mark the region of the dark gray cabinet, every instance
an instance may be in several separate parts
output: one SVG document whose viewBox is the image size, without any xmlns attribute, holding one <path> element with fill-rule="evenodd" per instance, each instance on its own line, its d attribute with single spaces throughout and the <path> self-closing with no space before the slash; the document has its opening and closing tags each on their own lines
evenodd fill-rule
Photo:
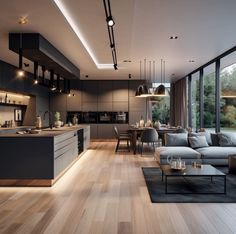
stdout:
<svg viewBox="0 0 236 234">
<path fill-rule="evenodd" d="M 99 81 L 98 90 L 98 101 L 99 103 L 102 102 L 104 103 L 107 102 L 111 103 L 112 101 L 113 91 L 112 93 L 113 82 L 111 81 Z"/>
<path fill-rule="evenodd" d="M 113 124 L 99 124 L 98 127 L 98 138 L 101 139 L 110 139 L 114 138 L 114 133 Z"/>
<path fill-rule="evenodd" d="M 79 90 L 71 90 L 71 94 L 69 97 L 67 94 L 67 111 L 81 111 L 82 109 L 82 92 Z"/>
<path fill-rule="evenodd" d="M 67 108 L 67 95 L 65 94 L 56 93 L 52 94 L 52 99 L 51 97 L 50 102 L 51 110 L 55 112 L 56 111 L 60 112 L 61 111 L 65 111 Z"/>
<path fill-rule="evenodd" d="M 128 81 L 113 81 L 113 102 L 128 102 Z"/>
<path fill-rule="evenodd" d="M 98 81 L 83 81 L 82 86 L 82 91 L 83 89 L 82 96 L 82 100 L 83 104 L 84 102 L 93 103 L 91 102 L 97 103 L 98 99 Z"/>
</svg>

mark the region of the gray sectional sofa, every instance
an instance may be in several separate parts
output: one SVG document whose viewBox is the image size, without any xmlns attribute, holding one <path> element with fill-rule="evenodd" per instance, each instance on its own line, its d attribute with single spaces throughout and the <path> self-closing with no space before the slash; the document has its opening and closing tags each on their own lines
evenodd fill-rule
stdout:
<svg viewBox="0 0 236 234">
<path fill-rule="evenodd" d="M 202 132 L 198 133 L 184 133 L 166 134 L 166 146 L 162 147 L 156 147 L 154 156 L 157 161 L 160 165 L 167 164 L 167 157 L 171 156 L 175 158 L 181 157 L 182 160 L 185 160 L 186 164 L 190 164 L 194 161 L 200 161 L 204 164 L 219 165 L 223 166 L 228 165 L 228 156 L 231 155 L 236 154 L 236 132 L 224 133 L 219 133 Z"/>
</svg>

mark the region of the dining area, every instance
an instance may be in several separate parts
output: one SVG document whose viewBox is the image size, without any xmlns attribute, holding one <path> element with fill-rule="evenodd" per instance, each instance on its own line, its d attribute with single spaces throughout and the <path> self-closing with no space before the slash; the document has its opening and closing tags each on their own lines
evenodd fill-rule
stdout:
<svg viewBox="0 0 236 234">
<path fill-rule="evenodd" d="M 140 153 L 142 157 L 143 152 L 144 144 L 148 144 L 155 152 L 155 147 L 160 147 L 165 145 L 165 134 L 168 133 L 175 133 L 179 132 L 183 128 L 166 125 L 161 125 L 161 123 L 158 127 L 157 125 L 151 123 L 151 121 L 147 121 L 147 123 L 140 121 L 140 123 L 129 125 L 127 130 L 120 131 L 115 125 L 114 128 L 116 135 L 117 140 L 116 153 L 119 149 L 121 140 L 122 141 L 126 141 L 127 148 L 128 150 L 133 152 L 133 154 L 137 154 Z"/>
</svg>

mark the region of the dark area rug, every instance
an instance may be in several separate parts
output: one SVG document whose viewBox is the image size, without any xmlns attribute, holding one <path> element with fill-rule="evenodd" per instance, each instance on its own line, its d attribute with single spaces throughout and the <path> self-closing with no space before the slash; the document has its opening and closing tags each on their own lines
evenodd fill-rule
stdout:
<svg viewBox="0 0 236 234">
<path fill-rule="evenodd" d="M 219 193 L 223 192 L 224 186 L 222 177 L 213 177 L 213 181 L 211 184 L 211 179 L 207 177 L 189 177 L 185 178 L 181 177 L 168 177 L 168 192 L 173 193 L 180 193 L 178 194 L 165 194 L 165 183 L 162 179 L 161 172 L 160 168 L 147 167 L 143 167 L 142 169 L 151 200 L 154 203 L 218 203 L 236 203 L 236 175 L 232 175 L 227 173 L 227 168 L 223 167 L 216 168 L 227 174 L 227 186 L 227 194 L 196 194 L 196 192 L 201 193 L 211 193 L 215 192 Z M 182 193 L 191 193 L 189 194 L 180 194 Z"/>
</svg>

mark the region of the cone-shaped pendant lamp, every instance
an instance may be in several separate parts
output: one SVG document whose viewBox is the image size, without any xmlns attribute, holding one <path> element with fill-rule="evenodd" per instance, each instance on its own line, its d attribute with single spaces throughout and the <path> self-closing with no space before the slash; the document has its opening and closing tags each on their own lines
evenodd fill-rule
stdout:
<svg viewBox="0 0 236 234">
<path fill-rule="evenodd" d="M 161 58 L 161 85 L 160 85 L 155 89 L 154 94 L 156 96 L 164 96 L 165 94 L 165 87 L 162 80 L 162 72 L 164 75 L 164 84 L 165 82 L 165 60 L 164 62 Z M 164 73 L 162 70 L 162 64 L 163 66 Z"/>
<path fill-rule="evenodd" d="M 149 94 L 148 89 L 146 84 L 141 84 L 143 85 L 139 85 L 137 88 L 135 95 L 137 97 L 147 97 Z M 141 71 L 142 63 L 140 60 L 140 80 L 141 78 Z M 146 61 L 145 59 L 144 70 L 145 68 L 145 74 L 146 72 Z"/>
</svg>

